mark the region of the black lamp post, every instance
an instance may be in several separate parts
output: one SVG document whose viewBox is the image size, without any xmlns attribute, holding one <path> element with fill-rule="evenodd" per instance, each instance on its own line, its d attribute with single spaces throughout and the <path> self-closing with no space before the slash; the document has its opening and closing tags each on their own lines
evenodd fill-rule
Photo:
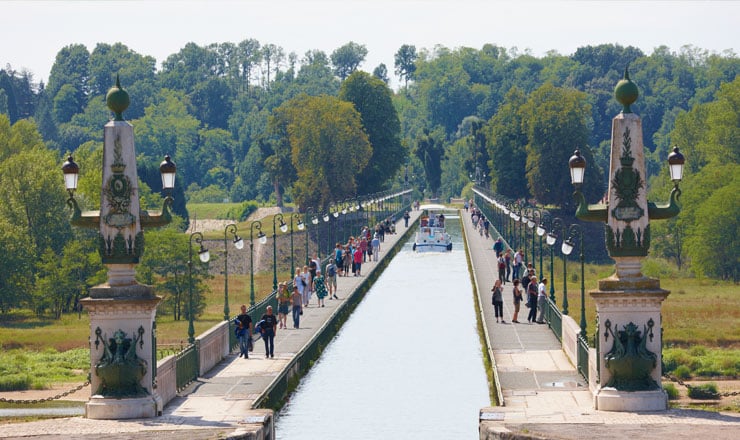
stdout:
<svg viewBox="0 0 740 440">
<path fill-rule="evenodd" d="M 310 230 L 308 229 L 309 221 L 309 215 L 313 214 L 314 210 L 312 207 L 308 207 L 304 214 L 304 223 L 307 229 L 306 235 L 305 246 L 305 257 L 304 264 L 308 264 L 309 258 L 309 242 Z M 317 224 L 318 221 L 315 222 L 313 221 L 315 217 L 311 216 L 311 224 Z"/>
<path fill-rule="evenodd" d="M 290 235 L 291 257 L 291 271 L 290 276 L 293 277 L 295 272 L 294 257 L 294 248 L 293 233 L 294 229 L 293 228 L 294 220 L 297 220 L 297 225 L 298 229 L 302 231 L 305 227 L 305 225 L 301 218 L 299 214 L 292 214 L 290 221 Z"/>
<path fill-rule="evenodd" d="M 585 301 L 585 282 L 584 278 L 585 274 L 585 263 L 583 245 L 583 231 L 581 225 L 577 224 L 571 224 L 568 229 L 568 239 L 562 243 L 561 250 L 564 255 L 568 255 L 574 250 L 574 239 L 576 235 L 579 237 L 579 242 L 581 273 L 581 313 L 580 324 L 581 330 L 580 334 L 585 340 L 586 334 Z"/>
<path fill-rule="evenodd" d="M 538 216 L 542 217 L 541 216 L 536 208 L 527 208 L 526 226 L 531 230 L 531 237 L 532 239 L 531 244 L 532 266 L 538 268 L 538 270 L 542 270 L 541 267 L 536 265 L 535 239 L 535 235 L 536 233 L 534 229 L 535 224 L 537 224 L 534 219 Z"/>
<path fill-rule="evenodd" d="M 555 218 L 552 223 L 552 232 L 548 234 L 547 241 L 548 245 L 553 246 L 557 240 L 557 236 L 554 231 L 558 230 L 562 238 L 561 239 L 564 243 L 566 232 L 566 226 L 560 218 Z M 567 280 L 567 254 L 563 253 L 563 307 L 562 312 L 564 315 L 568 315 Z"/>
<path fill-rule="evenodd" d="M 265 244 L 267 240 L 266 236 L 261 229 L 262 225 L 260 221 L 256 220 L 250 224 L 250 307 L 254 307 L 255 303 L 254 274 L 253 258 L 254 250 L 253 252 L 254 244 L 254 230 L 256 229 L 258 232 L 258 238 L 261 244 Z"/>
<path fill-rule="evenodd" d="M 539 269 L 542 274 L 544 271 L 542 249 L 542 238 L 546 231 L 542 226 L 543 211 L 537 208 L 532 208 L 530 223 L 528 223 L 528 226 L 533 229 L 533 239 L 532 246 L 534 250 L 534 246 L 535 234 L 539 237 Z M 535 253 L 533 250 L 533 260 Z"/>
<path fill-rule="evenodd" d="M 193 295 L 193 291 L 192 270 L 193 266 L 192 259 L 192 245 L 194 240 L 200 247 L 198 255 L 201 262 L 206 263 L 209 261 L 210 257 L 209 251 L 202 245 L 203 235 L 199 232 L 190 233 L 189 244 L 189 256 L 187 264 L 188 266 L 189 294 L 188 317 L 189 321 L 188 332 L 188 341 L 191 345 L 195 341 L 194 336 L 195 332 L 193 318 L 194 318 Z"/>
<path fill-rule="evenodd" d="M 283 213 L 279 213 L 273 216 L 273 290 L 277 291 L 278 284 L 277 273 L 277 246 L 276 231 L 277 229 L 276 224 L 276 220 L 280 219 L 279 220 L 280 225 L 279 226 L 280 230 L 284 233 L 288 230 L 288 225 L 284 222 Z"/>
<path fill-rule="evenodd" d="M 554 246 L 557 240 L 557 235 L 553 232 L 557 230 L 561 230 L 564 226 L 562 219 L 558 218 L 547 217 L 550 219 L 550 231 L 547 235 L 546 242 L 550 248 L 550 298 L 554 304 L 556 300 L 554 292 Z"/>
<path fill-rule="evenodd" d="M 227 234 L 231 233 L 233 237 L 233 244 L 235 248 L 241 250 L 244 246 L 244 242 L 242 238 L 237 235 L 237 224 L 230 224 L 225 227 L 224 234 L 224 320 L 228 321 L 230 319 L 230 315 L 228 294 L 228 245 Z"/>
<path fill-rule="evenodd" d="M 324 223 L 329 223 L 329 222 L 331 218 L 330 207 L 328 207 L 326 212 L 323 213 L 321 217 Z M 329 244 L 331 240 L 331 224 L 329 224 L 327 228 L 327 236 L 326 238 L 327 244 L 325 248 L 328 254 Z M 319 253 L 318 251 L 317 255 L 319 258 L 319 262 L 321 261 L 320 258 L 320 247 L 321 243 L 319 241 Z"/>
</svg>

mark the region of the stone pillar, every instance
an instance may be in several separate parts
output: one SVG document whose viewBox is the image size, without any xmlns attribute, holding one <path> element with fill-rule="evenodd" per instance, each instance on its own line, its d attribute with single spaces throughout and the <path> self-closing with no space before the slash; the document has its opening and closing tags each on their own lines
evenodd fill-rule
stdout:
<svg viewBox="0 0 740 440">
<path fill-rule="evenodd" d="M 625 71 L 625 79 L 619 82 L 615 91 L 618 100 L 625 106 L 623 111 L 613 119 L 608 204 L 606 215 L 606 244 L 610 255 L 616 262 L 615 274 L 599 282 L 599 288 L 589 292 L 596 304 L 598 320 L 598 370 L 599 382 L 594 390 L 595 409 L 611 411 L 651 411 L 667 409 L 667 396 L 661 385 L 661 304 L 670 292 L 661 289 L 659 280 L 645 277 L 641 272 L 641 260 L 647 255 L 650 243 L 649 204 L 646 197 L 647 183 L 640 117 L 630 111 L 629 105 L 637 99 L 637 90 Z"/>
</svg>

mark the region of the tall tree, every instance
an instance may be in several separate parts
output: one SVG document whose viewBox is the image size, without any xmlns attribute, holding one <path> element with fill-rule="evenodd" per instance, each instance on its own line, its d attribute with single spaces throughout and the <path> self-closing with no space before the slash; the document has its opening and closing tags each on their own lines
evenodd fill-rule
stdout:
<svg viewBox="0 0 740 440">
<path fill-rule="evenodd" d="M 494 191 L 508 197 L 516 199 L 529 196 L 525 172 L 526 168 L 526 155 L 527 136 L 523 122 L 522 108 L 526 102 L 526 97 L 522 90 L 514 87 L 507 94 L 504 101 L 499 110 L 491 119 L 488 124 L 488 142 L 487 146 L 491 160 L 491 186 Z"/>
<path fill-rule="evenodd" d="M 386 66 L 384 63 L 380 63 L 373 71 L 373 76 L 383 81 L 384 83 L 389 84 L 390 80 L 388 76 L 388 71 Z"/>
<path fill-rule="evenodd" d="M 395 74 L 404 81 L 405 88 L 408 88 L 408 84 L 409 80 L 413 80 L 416 69 L 416 61 L 418 57 L 415 46 L 404 44 L 399 48 L 394 57 L 394 62 Z"/>
<path fill-rule="evenodd" d="M 415 153 L 423 165 L 426 183 L 432 196 L 435 197 L 438 193 L 441 183 L 442 172 L 441 163 L 444 153 L 444 148 L 443 141 L 444 136 L 439 128 L 431 133 L 427 130 L 424 130 L 423 134 L 417 137 Z"/>
<path fill-rule="evenodd" d="M 571 89 L 557 88 L 548 82 L 531 94 L 523 109 L 528 140 L 527 150 L 526 174 L 530 191 L 537 201 L 544 204 L 555 204 L 565 208 L 571 208 L 575 206 L 567 163 L 574 150 L 578 148 L 588 163 L 594 164 L 593 156 L 588 145 L 590 106 L 584 93 Z M 585 197 L 592 202 L 599 199 L 604 195 L 600 171 L 596 166 L 587 167 L 586 183 L 583 189 Z"/>
<path fill-rule="evenodd" d="M 326 208 L 330 202 L 356 195 L 357 186 L 355 177 L 363 170 L 372 154 L 372 148 L 362 127 L 361 116 L 350 103 L 328 96 L 311 97 L 302 95 L 285 103 L 276 110 L 270 125 L 282 126 L 288 137 L 290 148 L 290 159 L 297 173 L 297 179 L 293 185 L 293 196 L 302 209 L 311 206 L 321 209 Z"/>
<path fill-rule="evenodd" d="M 366 46 L 350 41 L 350 42 L 336 49 L 331 55 L 331 61 L 334 67 L 334 72 L 342 81 L 355 71 L 356 71 L 362 62 L 364 62 L 368 52 Z"/>
<path fill-rule="evenodd" d="M 373 193 L 383 188 L 385 183 L 394 176 L 406 161 L 407 152 L 402 146 L 400 140 L 400 124 L 398 116 L 392 102 L 392 92 L 383 81 L 370 75 L 366 72 L 358 71 L 350 75 L 342 84 L 339 96 L 342 100 L 351 102 L 360 114 L 362 123 L 372 147 L 372 153 L 367 166 L 357 177 L 358 188 L 364 193 Z"/>
</svg>

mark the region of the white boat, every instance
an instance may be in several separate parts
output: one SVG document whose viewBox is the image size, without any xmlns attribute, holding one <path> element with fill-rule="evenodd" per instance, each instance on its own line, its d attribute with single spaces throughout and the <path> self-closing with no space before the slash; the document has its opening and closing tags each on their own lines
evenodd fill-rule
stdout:
<svg viewBox="0 0 740 440">
<path fill-rule="evenodd" d="M 415 241 L 412 249 L 417 252 L 446 252 L 452 250 L 452 243 L 450 235 L 446 232 L 445 225 L 445 219 L 444 214 L 430 211 L 429 215 L 425 215 L 420 218 L 420 224 L 419 229 L 416 233 Z"/>
</svg>

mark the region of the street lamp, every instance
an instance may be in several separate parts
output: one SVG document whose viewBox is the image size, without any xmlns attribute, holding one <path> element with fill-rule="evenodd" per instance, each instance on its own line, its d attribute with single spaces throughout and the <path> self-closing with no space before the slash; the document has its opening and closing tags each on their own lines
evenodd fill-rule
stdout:
<svg viewBox="0 0 740 440">
<path fill-rule="evenodd" d="M 254 276 L 254 265 L 253 260 L 254 250 L 253 252 L 254 244 L 254 240 L 253 242 L 255 228 L 258 232 L 258 239 L 261 244 L 265 244 L 267 240 L 266 235 L 261 231 L 262 225 L 259 220 L 254 220 L 250 225 L 250 307 L 254 307 L 255 303 Z"/>
<path fill-rule="evenodd" d="M 556 300 L 554 290 L 554 246 L 557 240 L 557 235 L 553 232 L 557 230 L 562 230 L 564 225 L 562 219 L 558 218 L 553 218 L 549 216 L 546 217 L 550 219 L 550 231 L 547 235 L 546 242 L 550 248 L 550 298 L 553 303 L 556 303 Z M 564 277 L 564 286 L 565 284 L 565 275 Z"/>
<path fill-rule="evenodd" d="M 302 231 L 305 227 L 305 225 L 301 218 L 299 214 L 293 214 L 290 219 L 290 235 L 291 257 L 291 270 L 290 274 L 291 278 L 295 273 L 294 258 L 294 248 L 293 233 L 294 229 L 293 228 L 294 220 L 297 220 L 297 225 L 298 229 Z"/>
<path fill-rule="evenodd" d="M 561 239 L 565 244 L 566 226 L 560 218 L 555 218 L 552 222 L 552 229 L 547 238 L 547 245 L 553 246 L 557 240 L 557 236 L 554 231 L 562 232 L 561 235 Z M 564 315 L 568 315 L 567 280 L 567 254 L 563 251 L 563 308 L 562 312 Z"/>
<path fill-rule="evenodd" d="M 530 220 L 528 223 L 528 228 L 533 229 L 532 233 L 533 263 L 534 265 L 535 253 L 534 249 L 535 247 L 535 234 L 539 236 L 539 271 L 544 272 L 543 264 L 542 247 L 542 236 L 544 235 L 545 231 L 541 224 L 542 223 L 543 213 L 541 209 L 535 208 L 531 208 Z"/>
<path fill-rule="evenodd" d="M 190 233 L 189 246 L 189 256 L 187 264 L 188 265 L 189 283 L 189 297 L 188 316 L 189 320 L 188 333 L 188 341 L 191 345 L 195 342 L 194 335 L 195 334 L 193 318 L 194 313 L 193 302 L 193 291 L 192 270 L 193 266 L 192 259 L 192 245 L 194 240 L 200 247 L 198 254 L 199 258 L 202 263 L 207 263 L 210 259 L 209 251 L 203 246 L 203 235 L 199 232 Z"/>
<path fill-rule="evenodd" d="M 287 224 L 284 222 L 283 213 L 279 213 L 273 216 L 273 290 L 277 291 L 278 284 L 277 273 L 277 257 L 276 259 L 277 248 L 276 241 L 277 243 L 276 234 L 276 220 L 279 219 L 280 224 L 279 228 L 283 233 L 287 232 L 288 228 Z"/>
<path fill-rule="evenodd" d="M 305 247 L 305 263 L 303 264 L 308 264 L 309 258 L 309 240 L 310 232 L 307 228 L 306 234 Z M 304 223 L 308 228 L 309 216 L 315 212 L 314 211 L 313 207 L 308 207 L 304 214 Z M 311 216 L 311 223 L 315 225 L 318 221 L 315 216 Z"/>
<path fill-rule="evenodd" d="M 565 255 L 569 255 L 573 250 L 575 245 L 574 240 L 576 234 L 579 238 L 579 243 L 580 255 L 579 255 L 581 267 L 581 315 L 580 324 L 581 330 L 580 334 L 585 339 L 586 335 L 585 302 L 585 283 L 584 279 L 585 273 L 585 263 L 583 245 L 583 231 L 581 225 L 577 224 L 570 224 L 568 231 L 568 239 L 562 243 L 561 250 Z"/>
<path fill-rule="evenodd" d="M 538 216 L 541 217 L 541 215 L 536 208 L 528 208 L 527 211 L 526 226 L 532 230 L 531 236 L 532 236 L 531 248 L 532 262 L 533 267 L 538 267 L 541 271 L 541 266 L 536 266 L 535 237 L 535 233 L 534 226 L 537 224 L 534 219 Z"/>
<path fill-rule="evenodd" d="M 230 319 L 229 314 L 230 316 L 228 293 L 228 249 L 227 234 L 231 233 L 233 237 L 233 244 L 236 249 L 241 250 L 244 246 L 244 242 L 242 238 L 237 235 L 237 224 L 230 224 L 225 227 L 224 234 L 224 307 L 224 320 L 228 321 Z"/>
</svg>

